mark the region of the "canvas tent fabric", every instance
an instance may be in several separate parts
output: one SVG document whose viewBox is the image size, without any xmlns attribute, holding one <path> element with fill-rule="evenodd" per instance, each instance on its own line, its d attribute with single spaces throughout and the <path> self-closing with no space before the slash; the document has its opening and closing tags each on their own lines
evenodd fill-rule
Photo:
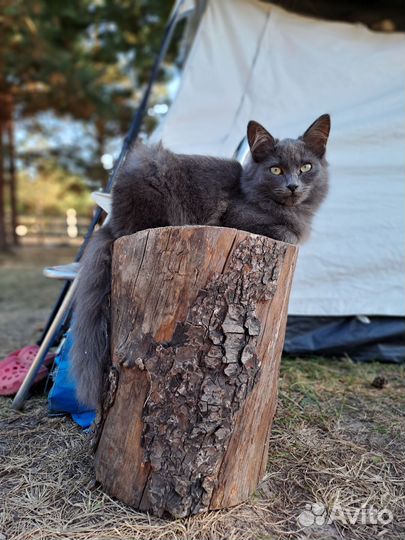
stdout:
<svg viewBox="0 0 405 540">
<path fill-rule="evenodd" d="M 404 35 L 372 32 L 361 25 L 318 20 L 288 12 L 279 7 L 250 0 L 209 0 L 182 76 L 179 91 L 164 121 L 152 136 L 152 141 L 162 139 L 166 146 L 176 152 L 208 154 L 231 157 L 245 132 L 247 121 L 257 119 L 277 137 L 299 136 L 317 116 L 329 111 L 332 117 L 332 129 L 328 147 L 331 187 L 328 198 L 315 219 L 311 240 L 301 248 L 289 308 L 290 314 L 300 316 L 347 316 L 354 315 L 403 316 L 405 311 L 403 294 L 404 230 L 403 202 L 404 140 Z"/>
</svg>

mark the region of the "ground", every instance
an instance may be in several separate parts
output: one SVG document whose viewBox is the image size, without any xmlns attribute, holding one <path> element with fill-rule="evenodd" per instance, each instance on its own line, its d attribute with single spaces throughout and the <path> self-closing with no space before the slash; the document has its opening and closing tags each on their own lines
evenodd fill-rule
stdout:
<svg viewBox="0 0 405 540">
<path fill-rule="evenodd" d="M 126 539 L 205 540 L 340 539 L 403 539 L 405 534 L 405 376 L 403 367 L 376 363 L 356 365 L 348 359 L 282 359 L 279 403 L 272 431 L 267 474 L 250 500 L 232 509 L 204 514 L 193 518 L 169 521 L 141 514 L 110 498 L 92 483 L 91 458 L 88 447 L 88 437 L 68 418 L 48 418 L 46 398 L 39 393 L 28 401 L 25 411 L 21 413 L 10 410 L 10 398 L 0 398 L 0 540 L 105 540 Z M 41 249 L 30 247 L 0 258 L 0 356 L 34 341 L 60 288 L 60 284 L 41 277 L 41 266 L 71 261 L 71 248 Z M 378 388 L 372 384 L 376 377 L 384 377 L 387 383 Z"/>
</svg>

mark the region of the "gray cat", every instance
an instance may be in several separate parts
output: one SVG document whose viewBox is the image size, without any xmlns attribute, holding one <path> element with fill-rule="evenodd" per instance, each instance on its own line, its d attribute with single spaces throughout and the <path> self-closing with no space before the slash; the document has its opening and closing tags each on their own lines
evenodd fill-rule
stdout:
<svg viewBox="0 0 405 540">
<path fill-rule="evenodd" d="M 310 126 L 303 136 L 295 140 L 287 139 L 279 141 L 271 136 L 260 124 L 253 122 L 248 123 L 248 139 L 252 157 L 243 169 L 237 161 L 208 157 L 175 154 L 163 148 L 161 144 L 149 147 L 141 145 L 133 149 L 125 162 L 113 188 L 112 212 L 109 224 L 95 233 L 83 256 L 76 295 L 73 329 L 72 365 L 77 384 L 77 395 L 80 401 L 97 409 L 100 405 L 104 379 L 111 363 L 109 350 L 111 265 L 113 243 L 115 239 L 144 229 L 174 225 L 218 225 L 237 228 L 296 244 L 308 235 L 312 217 L 327 193 L 327 165 L 324 157 L 330 126 L 330 117 L 324 114 Z"/>
<path fill-rule="evenodd" d="M 325 158 L 326 145 L 330 129 L 330 115 L 323 115 L 315 121 L 299 139 L 291 139 L 277 140 L 257 122 L 249 121 L 247 133 L 251 154 L 251 158 L 245 166 L 242 174 L 238 193 L 233 196 L 220 222 L 224 226 L 237 228 L 294 244 L 300 243 L 308 237 L 313 216 L 328 192 L 327 164 Z"/>
</svg>

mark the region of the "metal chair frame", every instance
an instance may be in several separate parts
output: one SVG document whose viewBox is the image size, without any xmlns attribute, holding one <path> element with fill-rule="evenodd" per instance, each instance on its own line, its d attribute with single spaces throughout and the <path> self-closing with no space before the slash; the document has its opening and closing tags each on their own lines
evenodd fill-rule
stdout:
<svg viewBox="0 0 405 540">
<path fill-rule="evenodd" d="M 71 319 L 72 303 L 77 283 L 76 278 L 80 260 L 96 226 L 99 224 L 103 211 L 102 205 L 99 205 L 73 263 L 64 268 L 56 267 L 45 269 L 44 272 L 47 277 L 66 280 L 59 296 L 53 308 L 38 344 L 39 350 L 26 376 L 11 405 L 13 409 L 22 409 L 37 373 L 43 363 L 50 348 L 59 341 L 67 328 Z M 124 140 L 120 153 L 111 173 L 103 195 L 108 195 L 120 170 L 124 163 L 130 149 L 137 139 L 139 135 L 152 90 L 157 79 L 161 65 L 169 47 L 177 24 L 193 12 L 196 16 L 191 29 L 186 29 L 187 51 L 182 53 L 184 61 L 191 46 L 192 36 L 195 33 L 206 7 L 207 0 L 195 0 L 194 9 L 189 9 L 187 0 L 176 0 L 166 25 L 160 49 L 153 66 L 150 77 L 144 92 L 138 109 L 134 117 L 127 135 Z"/>
</svg>

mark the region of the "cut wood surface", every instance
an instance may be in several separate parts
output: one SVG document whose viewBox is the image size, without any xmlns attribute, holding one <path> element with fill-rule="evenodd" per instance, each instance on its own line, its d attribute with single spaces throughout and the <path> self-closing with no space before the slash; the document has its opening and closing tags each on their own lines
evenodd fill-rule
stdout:
<svg viewBox="0 0 405 540">
<path fill-rule="evenodd" d="M 108 493 L 134 507 L 160 516 L 166 513 L 179 517 L 211 509 L 229 507 L 247 499 L 263 476 L 267 462 L 268 440 L 276 405 L 279 364 L 283 345 L 289 295 L 297 251 L 294 246 L 234 229 L 192 226 L 152 229 L 119 239 L 114 244 L 111 299 L 112 321 L 111 351 L 113 364 L 105 397 L 103 414 L 99 417 L 95 463 L 96 477 Z"/>
</svg>

